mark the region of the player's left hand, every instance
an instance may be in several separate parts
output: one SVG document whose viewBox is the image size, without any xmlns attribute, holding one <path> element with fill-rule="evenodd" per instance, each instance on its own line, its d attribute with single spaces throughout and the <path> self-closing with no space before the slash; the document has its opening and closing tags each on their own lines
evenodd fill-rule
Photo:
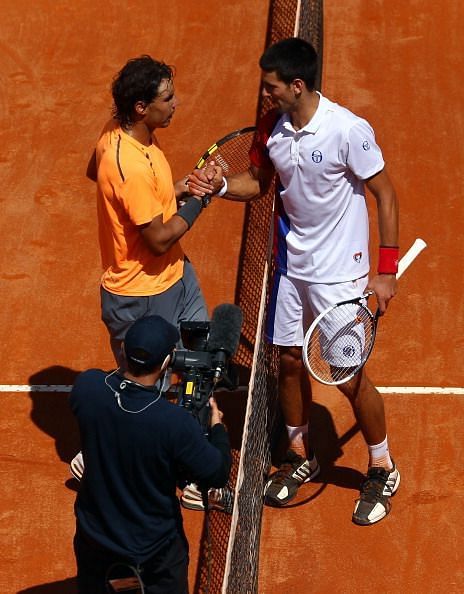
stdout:
<svg viewBox="0 0 464 594">
<path fill-rule="evenodd" d="M 369 282 L 367 286 L 367 291 L 372 291 L 376 296 L 381 316 L 386 312 L 390 300 L 396 295 L 397 289 L 397 280 L 395 274 L 381 274 L 373 277 Z"/>
</svg>

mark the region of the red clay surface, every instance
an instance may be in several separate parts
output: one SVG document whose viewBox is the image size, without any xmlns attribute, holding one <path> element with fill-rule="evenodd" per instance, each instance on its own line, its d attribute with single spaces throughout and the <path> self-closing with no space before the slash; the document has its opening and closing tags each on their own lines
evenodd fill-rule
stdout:
<svg viewBox="0 0 464 594">
<path fill-rule="evenodd" d="M 105 330 L 99 319 L 98 285 L 100 273 L 93 185 L 83 177 L 87 161 L 110 107 L 108 88 L 112 76 L 127 59 L 146 52 L 177 66 L 176 86 L 182 102 L 171 127 L 159 135 L 177 178 L 183 175 L 212 141 L 233 129 L 254 123 L 259 85 L 258 58 L 264 46 L 268 1 L 201 4 L 180 0 L 168 3 L 140 0 L 134 9 L 111 0 L 104 3 L 40 0 L 30 3 L 1 4 L 0 171 L 2 182 L 0 230 L 3 241 L 0 281 L 4 304 L 0 312 L 3 354 L 1 384 L 69 384 L 77 372 L 90 367 L 110 368 L 113 364 Z M 380 336 L 368 371 L 376 384 L 383 386 L 464 386 L 462 364 L 463 225 L 463 119 L 461 106 L 464 42 L 458 25 L 463 19 L 464 5 L 454 1 L 410 3 L 394 0 L 370 2 L 325 0 L 323 93 L 367 118 L 375 129 L 401 200 L 401 245 L 405 249 L 420 235 L 430 246 L 401 280 L 401 290 L 381 324 Z M 464 502 L 459 460 L 464 436 L 461 421 L 464 401 L 457 396 L 388 395 L 386 399 L 391 447 L 404 477 L 389 517 L 374 528 L 357 528 L 350 521 L 360 471 L 365 471 L 365 451 L 346 404 L 336 392 L 318 389 L 313 414 L 315 442 L 325 467 L 318 482 L 304 487 L 295 507 L 264 511 L 260 564 L 260 594 L 289 591 L 309 593 L 420 592 L 464 592 L 464 541 L 460 511 Z M 74 492 L 67 465 L 79 445 L 64 393 L 2 393 L 2 434 L 0 511 L 2 515 L 0 593 L 65 594 L 75 592 L 72 545 Z M 183 243 L 198 272 L 210 309 L 219 303 L 233 301 L 244 207 L 217 201 L 206 212 Z M 192 550 L 191 581 L 193 585 L 202 515 L 192 512 L 184 514 Z"/>
</svg>

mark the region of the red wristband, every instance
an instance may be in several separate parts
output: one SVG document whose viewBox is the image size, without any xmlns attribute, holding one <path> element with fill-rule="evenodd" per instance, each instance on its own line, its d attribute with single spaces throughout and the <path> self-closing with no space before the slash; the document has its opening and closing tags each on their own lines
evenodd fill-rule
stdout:
<svg viewBox="0 0 464 594">
<path fill-rule="evenodd" d="M 378 274 L 397 274 L 398 270 L 399 252 L 399 247 L 395 246 L 379 246 Z"/>
</svg>

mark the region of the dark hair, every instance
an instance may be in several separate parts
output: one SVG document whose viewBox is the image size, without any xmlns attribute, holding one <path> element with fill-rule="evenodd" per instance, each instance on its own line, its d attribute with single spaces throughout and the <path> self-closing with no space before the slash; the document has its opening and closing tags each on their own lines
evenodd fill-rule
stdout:
<svg viewBox="0 0 464 594">
<path fill-rule="evenodd" d="M 270 46 L 263 54 L 260 59 L 259 64 L 262 70 L 266 72 L 275 72 L 278 78 L 285 83 L 290 84 L 294 79 L 298 78 L 304 81 L 308 90 L 314 90 L 318 66 L 318 59 L 316 51 L 311 44 L 300 38 L 289 38 L 280 41 Z"/>
<path fill-rule="evenodd" d="M 173 68 L 162 62 L 157 61 L 147 55 L 142 56 L 129 60 L 115 77 L 112 84 L 112 94 L 114 103 L 113 116 L 124 126 L 133 124 L 134 106 L 139 101 L 149 104 L 157 97 L 162 80 L 168 79 L 172 79 L 174 75 Z"/>
</svg>

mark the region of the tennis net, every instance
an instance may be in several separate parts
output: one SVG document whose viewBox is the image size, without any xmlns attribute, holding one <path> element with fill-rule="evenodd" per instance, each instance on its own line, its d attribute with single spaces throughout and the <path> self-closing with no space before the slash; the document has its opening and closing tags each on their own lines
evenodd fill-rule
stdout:
<svg viewBox="0 0 464 594">
<path fill-rule="evenodd" d="M 271 463 L 271 447 L 278 428 L 277 384 L 278 364 L 277 350 L 264 340 L 264 320 L 273 269 L 270 253 L 274 190 L 272 186 L 267 194 L 258 201 L 247 206 L 243 236 L 236 300 L 244 315 L 241 343 L 235 359 L 238 364 L 250 369 L 249 387 L 240 452 L 235 451 L 231 481 L 235 488 L 235 499 L 232 517 L 218 512 L 211 512 L 202 540 L 199 570 L 196 587 L 197 592 L 213 594 L 221 592 L 225 594 L 255 594 L 258 590 L 258 571 L 264 483 Z M 318 52 L 319 68 L 318 89 L 321 84 L 323 26 L 323 0 L 271 0 L 270 5 L 266 46 L 288 37 L 297 36 L 310 41 Z M 257 117 L 263 116 L 270 106 L 264 101 L 260 101 Z"/>
</svg>

